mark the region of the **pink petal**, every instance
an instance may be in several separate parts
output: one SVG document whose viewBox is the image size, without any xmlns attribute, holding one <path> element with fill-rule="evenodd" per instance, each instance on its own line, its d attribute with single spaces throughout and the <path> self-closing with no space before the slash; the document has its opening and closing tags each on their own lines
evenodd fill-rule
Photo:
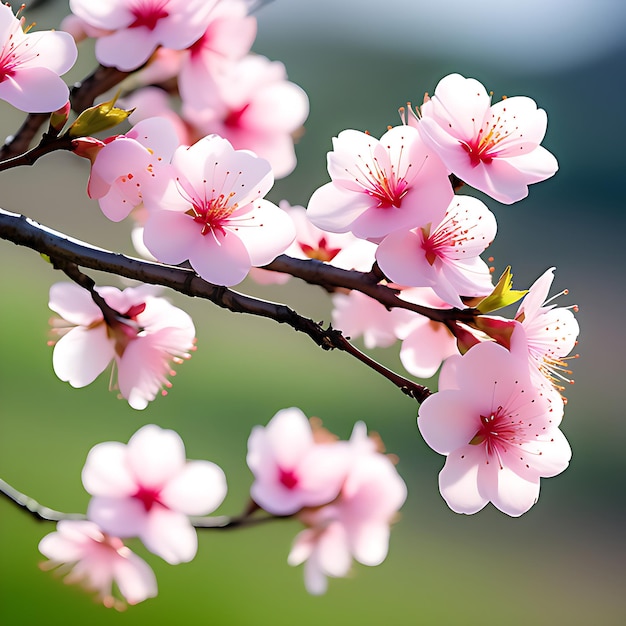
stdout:
<svg viewBox="0 0 626 626">
<path fill-rule="evenodd" d="M 307 95 L 300 87 L 291 82 L 281 81 L 261 88 L 242 115 L 240 123 L 245 127 L 261 129 L 267 134 L 282 133 L 289 134 L 298 129 L 306 120 L 309 110 L 309 104 Z"/>
<path fill-rule="evenodd" d="M 29 67 L 21 69 L 12 76 L 7 76 L 0 84 L 0 99 L 6 100 L 11 105 L 23 111 L 31 113 L 42 113 L 54 111 L 60 108 L 69 100 L 69 89 L 63 80 L 54 72 L 44 67 Z"/>
<path fill-rule="evenodd" d="M 448 454 L 469 443 L 480 429 L 480 412 L 468 402 L 466 394 L 456 390 L 443 390 L 428 397 L 421 405 L 417 422 L 421 434 L 428 445 L 440 454 Z M 486 401 L 488 402 L 492 399 L 488 397 Z"/>
<path fill-rule="evenodd" d="M 147 519 L 147 523 L 139 535 L 146 548 L 169 563 L 174 564 L 191 561 L 195 557 L 197 550 L 197 533 L 184 514 L 161 507 L 154 507 Z"/>
<path fill-rule="evenodd" d="M 67 72 L 75 63 L 78 55 L 77 47 L 73 38 L 70 34 L 62 31 L 40 31 L 26 34 L 26 40 L 30 49 L 32 57 L 24 60 L 20 67 L 22 69 L 34 67 L 40 67 L 49 69 L 57 75 L 61 75 Z"/>
<path fill-rule="evenodd" d="M 433 322 L 423 317 L 419 324 L 415 324 L 411 332 L 404 338 L 400 352 L 400 358 L 403 365 L 408 372 L 419 378 L 429 378 L 435 374 L 444 360 L 450 356 L 458 353 L 456 341 L 444 324 Z"/>
<path fill-rule="evenodd" d="M 408 230 L 399 230 L 388 235 L 380 244 L 376 252 L 376 259 L 385 275 L 393 282 L 406 286 L 417 287 L 434 286 L 436 279 L 435 268 L 427 261 L 423 243 L 424 237 L 422 231 Z"/>
<path fill-rule="evenodd" d="M 189 250 L 189 260 L 193 268 L 204 280 L 217 285 L 231 286 L 240 283 L 247 275 L 251 267 L 250 255 L 243 241 L 233 232 L 224 233 L 209 233 L 205 238 L 198 234 L 198 239 Z"/>
<path fill-rule="evenodd" d="M 382 563 L 387 556 L 390 531 L 389 522 L 371 522 L 360 525 L 357 534 L 351 538 L 353 549 L 354 558 L 362 564 L 370 566 L 376 566 Z"/>
<path fill-rule="evenodd" d="M 321 229 L 336 233 L 344 233 L 349 231 L 352 224 L 362 213 L 372 206 L 372 202 L 366 194 L 353 192 L 344 188 L 331 181 L 316 190 L 311 197 L 308 204 L 307 214 L 311 222 L 316 226 Z"/>
<path fill-rule="evenodd" d="M 499 510 L 513 517 L 517 517 L 528 511 L 537 500 L 539 496 L 539 479 L 532 477 L 530 481 L 524 478 L 506 466 L 500 467 L 497 463 L 493 463 L 488 466 L 484 464 L 480 466 L 478 474 L 479 487 L 482 494 L 492 502 Z"/>
<path fill-rule="evenodd" d="M 62 283 L 54 283 L 50 288 L 49 297 L 49 308 L 71 323 L 80 326 L 89 326 L 104 318 L 100 308 L 95 303 L 87 290 L 74 283 Z"/>
<path fill-rule="evenodd" d="M 479 468 L 485 464 L 485 452 L 482 446 L 467 445 L 455 451 L 448 456 L 445 464 L 439 475 L 439 486 L 441 494 L 450 508 L 457 513 L 472 514 L 484 508 L 489 499 L 478 487 Z"/>
<path fill-rule="evenodd" d="M 101 324 L 90 329 L 76 327 L 60 338 L 55 345 L 53 353 L 53 368 L 57 376 L 63 381 L 76 388 L 84 387 L 94 381 L 106 368 L 115 356 L 113 344 L 108 338 L 105 324 Z"/>
<path fill-rule="evenodd" d="M 205 515 L 215 510 L 222 502 L 227 493 L 226 479 L 223 471 L 216 465 L 208 461 L 189 461 L 181 472 L 166 484 L 160 495 L 160 500 L 170 508 L 181 512 L 187 515 Z"/>
<path fill-rule="evenodd" d="M 146 62 L 158 44 L 151 32 L 144 28 L 138 28 L 129 30 L 120 30 L 96 39 L 95 50 L 96 58 L 101 64 L 115 67 L 122 71 L 131 71 L 137 69 Z"/>
<path fill-rule="evenodd" d="M 178 264 L 188 259 L 190 250 L 202 236 L 200 232 L 200 227 L 188 216 L 177 211 L 157 210 L 150 213 L 144 228 L 144 243 L 152 255 L 163 263 Z"/>
<path fill-rule="evenodd" d="M 149 424 L 143 427 L 132 436 L 127 445 L 127 460 L 128 466 L 141 486 L 147 488 L 161 488 L 170 480 L 174 478 L 184 469 L 186 461 L 184 443 L 178 434 L 171 430 L 162 429 L 157 426 Z"/>
<path fill-rule="evenodd" d="M 349 549 L 349 543 L 345 528 L 340 524 L 336 522 L 331 522 L 326 528 L 318 540 L 318 545 L 316 549 L 318 561 L 327 575 L 335 577 L 344 577 L 348 572 L 352 563 L 352 558 Z"/>
<path fill-rule="evenodd" d="M 148 598 L 155 597 L 158 591 L 155 574 L 148 564 L 142 559 L 130 551 L 124 553 L 124 558 L 115 559 L 114 567 L 114 578 L 121 594 L 131 606 Z"/>
<path fill-rule="evenodd" d="M 295 238 L 295 227 L 289 215 L 267 200 L 257 200 L 254 204 L 254 208 L 252 212 L 239 220 L 232 220 L 233 228 L 237 230 L 237 235 L 244 244 L 248 252 L 252 265 L 261 266 L 269 263 L 285 251 Z"/>
<path fill-rule="evenodd" d="M 138 487 L 135 478 L 128 468 L 126 460 L 127 454 L 127 445 L 117 442 L 104 442 L 93 447 L 88 454 L 82 473 L 82 482 L 87 492 L 94 496 L 124 497 L 133 495 Z"/>
<path fill-rule="evenodd" d="M 147 523 L 148 515 L 141 500 L 131 497 L 121 497 L 95 496 L 90 499 L 87 512 L 88 518 L 100 526 L 105 533 L 119 537 L 128 537 L 141 536 Z"/>
</svg>

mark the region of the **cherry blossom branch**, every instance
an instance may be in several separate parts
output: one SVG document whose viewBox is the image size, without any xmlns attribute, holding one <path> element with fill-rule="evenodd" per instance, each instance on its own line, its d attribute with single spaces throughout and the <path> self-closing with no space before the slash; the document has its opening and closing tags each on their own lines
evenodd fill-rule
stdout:
<svg viewBox="0 0 626 626">
<path fill-rule="evenodd" d="M 87 517 L 83 514 L 67 513 L 58 511 L 42 505 L 34 499 L 19 491 L 0 478 L 0 493 L 15 504 L 30 514 L 39 521 L 83 520 Z"/>
<path fill-rule="evenodd" d="M 31 166 L 40 158 L 45 155 L 57 150 L 72 150 L 72 143 L 73 139 L 68 135 L 64 135 L 60 137 L 50 139 L 45 133 L 39 144 L 31 149 L 16 156 L 0 161 L 0 172 L 16 167 L 23 166 Z"/>
<path fill-rule="evenodd" d="M 326 350 L 336 349 L 347 352 L 355 358 L 386 378 L 406 394 L 421 403 L 431 393 L 427 388 L 397 374 L 373 360 L 348 342 L 341 332 L 330 327 L 324 329 L 322 325 L 300 315 L 289 307 L 238 293 L 228 288 L 211 284 L 198 277 L 191 269 L 170 266 L 125 256 L 92 246 L 47 228 L 26 217 L 0 209 L 0 237 L 31 248 L 49 257 L 53 265 L 63 271 L 93 294 L 93 281 L 79 272 L 78 266 L 107 272 L 148 283 L 166 286 L 186 295 L 207 299 L 221 307 L 237 313 L 245 313 L 272 319 L 279 323 L 285 323 L 297 331 L 306 333 L 317 345 Z M 347 272 L 348 276 L 353 274 L 364 276 L 359 272 Z M 355 282 L 355 287 L 341 284 L 336 286 L 358 288 Z"/>
<path fill-rule="evenodd" d="M 57 522 L 65 520 L 87 520 L 86 514 L 62 512 L 45 506 L 33 498 L 21 492 L 0 478 L 0 494 L 38 521 L 43 522 Z M 253 502 L 242 514 L 235 516 L 190 516 L 190 523 L 196 528 L 204 530 L 224 530 L 254 526 L 276 520 L 288 519 L 292 516 L 281 516 L 265 515 L 261 517 L 252 517 L 253 513 L 259 509 Z"/>
</svg>

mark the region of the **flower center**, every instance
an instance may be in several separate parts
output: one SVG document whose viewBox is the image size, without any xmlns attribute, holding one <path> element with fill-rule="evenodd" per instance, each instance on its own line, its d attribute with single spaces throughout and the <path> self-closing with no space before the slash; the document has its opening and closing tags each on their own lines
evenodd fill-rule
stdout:
<svg viewBox="0 0 626 626">
<path fill-rule="evenodd" d="M 511 129 L 506 128 L 506 121 L 499 116 L 497 118 L 492 114 L 491 120 L 486 122 L 478 132 L 477 136 L 473 138 L 470 142 L 460 141 L 461 146 L 468 154 L 471 166 L 476 168 L 480 163 L 489 164 L 492 162 L 493 158 L 498 156 L 498 144 L 507 138 L 511 133 Z"/>
<path fill-rule="evenodd" d="M 29 45 L 24 36 L 20 40 L 16 41 L 15 35 L 22 29 L 23 18 L 12 27 L 12 31 L 9 36 L 0 53 L 0 83 L 9 78 L 13 77 L 16 73 L 16 69 L 22 61 L 26 59 L 25 52 L 26 54 Z M 19 50 L 20 46 L 23 49 Z"/>
<path fill-rule="evenodd" d="M 168 3 L 169 0 L 140 0 L 130 10 L 135 19 L 129 26 L 129 28 L 135 28 L 144 27 L 151 31 L 155 29 L 159 20 L 168 17 L 169 13 L 164 8 Z"/>
<path fill-rule="evenodd" d="M 280 483 L 288 489 L 291 490 L 295 488 L 298 484 L 299 480 L 296 474 L 293 470 L 286 470 L 282 468 L 278 469 L 279 474 L 278 478 Z"/>
<path fill-rule="evenodd" d="M 224 125 L 228 128 L 235 128 L 239 127 L 241 118 L 250 105 L 246 103 L 242 108 L 238 109 L 230 110 L 227 114 L 224 119 Z"/>
<path fill-rule="evenodd" d="M 201 234 L 204 236 L 210 233 L 220 232 L 223 236 L 227 233 L 223 225 L 238 207 L 238 203 L 229 204 L 235 193 L 232 192 L 227 195 L 221 194 L 216 197 L 193 203 L 193 208 L 187 211 L 186 214 L 191 216 L 195 222 L 201 225 Z"/>
<path fill-rule="evenodd" d="M 329 262 L 340 252 L 341 248 L 332 248 L 328 247 L 328 243 L 326 237 L 322 236 L 319 240 L 317 247 L 314 247 L 304 243 L 299 243 L 300 248 L 305 255 L 309 258 L 325 262 Z"/>
<path fill-rule="evenodd" d="M 432 266 L 438 258 L 445 257 L 446 253 L 472 238 L 469 234 L 469 229 L 462 226 L 464 225 L 452 215 L 447 215 L 443 222 L 438 225 L 431 234 L 430 227 L 421 227 L 422 235 L 422 246 L 428 263 Z"/>
<path fill-rule="evenodd" d="M 122 314 L 113 322 L 107 321 L 107 335 L 115 342 L 115 351 L 118 356 L 122 357 L 129 343 L 134 340 L 143 329 L 137 321 L 137 316 L 144 312 L 146 306 L 145 302 L 131 306 L 126 313 Z"/>
<path fill-rule="evenodd" d="M 515 421 L 504 409 L 500 405 L 496 410 L 491 412 L 486 416 L 480 415 L 481 424 L 476 434 L 469 443 L 472 445 L 484 445 L 488 457 L 496 456 L 500 460 L 500 453 L 506 450 L 509 446 L 521 444 L 523 442 L 522 431 L 524 426 L 521 421 Z"/>
<path fill-rule="evenodd" d="M 367 159 L 359 154 L 356 166 L 356 173 L 349 171 L 346 167 L 346 172 L 350 174 L 367 195 L 377 201 L 377 208 L 388 209 L 392 207 L 400 208 L 402 200 L 409 190 L 409 185 L 404 176 L 399 174 L 402 150 L 401 148 L 397 166 L 391 164 L 388 172 L 372 152 Z M 411 166 L 410 162 L 406 167 L 405 174 Z"/>
<path fill-rule="evenodd" d="M 155 504 L 162 504 L 159 498 L 160 490 L 152 488 L 148 488 L 140 486 L 137 492 L 132 496 L 141 502 L 146 512 L 149 512 Z"/>
</svg>

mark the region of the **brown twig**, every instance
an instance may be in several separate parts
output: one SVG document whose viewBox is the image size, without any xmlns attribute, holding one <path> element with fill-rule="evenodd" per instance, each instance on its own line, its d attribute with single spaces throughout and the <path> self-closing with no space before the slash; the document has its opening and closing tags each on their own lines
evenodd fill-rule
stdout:
<svg viewBox="0 0 626 626">
<path fill-rule="evenodd" d="M 321 324 L 302 316 L 287 306 L 241 294 L 226 287 L 214 285 L 203 280 L 190 269 L 141 260 L 97 248 L 47 228 L 26 217 L 0 209 L 0 237 L 35 250 L 49 257 L 54 265 L 73 272 L 78 271 L 77 266 L 103 271 L 147 283 L 166 286 L 186 295 L 210 300 L 215 304 L 236 313 L 244 313 L 267 318 L 291 326 L 294 330 L 305 333 L 318 345 L 326 350 L 336 349 L 347 352 L 375 371 L 382 375 L 408 395 L 420 402 L 430 394 L 428 389 L 387 369 L 362 353 L 348 342 L 339 331 L 329 327 L 324 329 Z M 335 275 L 336 268 L 320 264 L 316 269 L 321 285 L 331 280 L 338 280 L 335 286 L 340 287 L 360 289 L 367 293 L 377 286 L 369 285 L 369 275 L 359 272 L 345 272 Z M 393 298 L 398 304 L 402 303 L 388 287 L 378 286 L 380 293 Z M 404 302 L 405 308 L 419 307 L 420 311 L 431 311 L 435 315 L 445 313 Z M 289 257 L 282 257 L 282 264 L 288 264 Z M 359 276 L 365 285 L 358 285 Z M 328 281 L 324 276 L 325 271 L 329 272 Z M 347 278 L 344 282 L 339 281 L 341 277 Z"/>
<path fill-rule="evenodd" d="M 65 520 L 88 520 L 86 514 L 64 512 L 49 508 L 41 504 L 36 500 L 19 491 L 4 480 L 0 478 L 0 494 L 38 521 L 43 522 L 57 522 Z M 282 519 L 288 519 L 292 516 L 280 516 L 266 515 L 253 517 L 253 513 L 257 510 L 249 507 L 241 514 L 236 516 L 190 516 L 190 522 L 195 528 L 206 530 L 225 530 L 248 527 Z"/>
</svg>

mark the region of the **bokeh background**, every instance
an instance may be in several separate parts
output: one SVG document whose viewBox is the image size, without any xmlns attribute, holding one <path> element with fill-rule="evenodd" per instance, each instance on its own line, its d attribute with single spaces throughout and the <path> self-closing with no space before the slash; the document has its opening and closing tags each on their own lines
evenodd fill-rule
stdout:
<svg viewBox="0 0 626 626">
<path fill-rule="evenodd" d="M 33 252 L 0 241 L 0 476 L 51 508 L 83 512 L 88 500 L 79 477 L 88 450 L 99 441 L 125 441 L 147 422 L 177 430 L 186 442 L 188 458 L 209 458 L 225 468 L 231 490 L 219 513 L 237 513 L 245 503 L 251 477 L 245 465 L 246 440 L 253 425 L 266 423 L 278 409 L 294 405 L 322 418 L 327 427 L 345 439 L 356 420 L 364 420 L 400 458 L 398 468 L 409 488 L 408 500 L 393 531 L 388 559 L 377 569 L 355 565 L 351 578 L 331 581 L 325 597 L 310 597 L 304 589 L 301 568 L 288 567 L 286 558 L 299 524 L 284 521 L 248 530 L 201 532 L 198 556 L 192 563 L 171 567 L 135 547 L 155 567 L 160 595 L 121 614 L 101 607 L 81 591 L 38 569 L 40 538 L 54 529 L 51 523 L 39 523 L 4 500 L 0 502 L 0 624 L 158 624 L 457 624 L 614 625 L 626 623 L 626 584 L 623 381 L 625 288 L 623 252 L 626 208 L 623 195 L 625 127 L 626 7 L 620 0 L 538 0 L 422 1 L 276 0 L 258 11 L 259 31 L 255 51 L 286 63 L 290 78 L 308 91 L 312 111 L 298 148 L 299 166 L 294 174 L 276 184 L 270 198 L 305 205 L 314 189 L 328 180 L 324 160 L 332 137 L 345 128 L 368 130 L 377 137 L 398 121 L 397 108 L 409 100 L 417 103 L 446 74 L 454 71 L 477 78 L 499 97 L 528 94 L 549 112 L 546 146 L 559 158 L 560 170 L 553 179 L 531 187 L 529 199 L 509 207 L 485 200 L 498 217 L 499 233 L 491 249 L 498 272 L 511 263 L 517 288 L 527 288 L 548 266 L 557 266 L 555 290 L 571 290 L 559 303 L 580 305 L 580 352 L 563 427 L 573 447 L 573 463 L 563 475 L 542 482 L 540 502 L 520 519 L 511 519 L 490 507 L 471 517 L 453 514 L 438 495 L 437 474 L 444 461 L 421 441 L 415 423 L 417 405 L 365 367 L 342 354 L 322 352 L 306 338 L 272 322 L 228 314 L 209 303 L 171 297 L 194 317 L 198 332 L 198 352 L 181 367 L 170 394 L 137 413 L 109 392 L 106 373 L 87 389 L 74 390 L 54 377 L 47 339 L 48 286 L 63 278 Z M 1 174 L 0 205 L 95 244 L 131 252 L 127 225 L 109 223 L 85 193 L 87 164 L 65 153 L 44 158 L 34 166 Z M 284 302 L 308 316 L 329 321 L 330 307 L 324 291 L 292 282 L 285 288 L 263 288 L 246 281 L 240 290 Z M 26 13 L 41 29 L 58 26 L 68 2 L 51 0 Z M 0 131 L 6 136 L 20 125 L 22 114 L 0 104 Z M 88 47 L 67 80 L 76 80 L 89 71 L 93 59 Z M 401 369 L 397 347 L 373 353 L 392 368 Z M 113 277 L 95 276 L 100 284 L 118 284 Z"/>
</svg>

